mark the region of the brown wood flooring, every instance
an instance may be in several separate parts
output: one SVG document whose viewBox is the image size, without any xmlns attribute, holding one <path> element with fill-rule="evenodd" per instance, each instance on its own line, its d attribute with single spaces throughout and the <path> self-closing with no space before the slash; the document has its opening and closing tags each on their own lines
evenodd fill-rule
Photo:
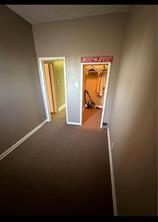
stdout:
<svg viewBox="0 0 158 222">
<path fill-rule="evenodd" d="M 97 129 L 100 128 L 101 117 L 102 111 L 101 109 L 94 109 L 96 108 L 87 109 L 85 108 L 82 115 L 82 127 L 85 128 Z"/>
</svg>

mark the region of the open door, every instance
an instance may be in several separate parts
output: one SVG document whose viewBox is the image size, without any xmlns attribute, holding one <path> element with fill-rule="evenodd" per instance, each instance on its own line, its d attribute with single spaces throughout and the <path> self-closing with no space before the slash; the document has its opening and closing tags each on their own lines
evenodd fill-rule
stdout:
<svg viewBox="0 0 158 222">
<path fill-rule="evenodd" d="M 107 94 L 108 90 L 111 65 L 111 63 L 113 58 L 111 57 L 105 56 L 107 57 L 82 57 L 81 60 L 81 105 L 80 109 L 81 123 L 82 127 L 87 128 L 101 128 L 103 127 L 103 123 L 104 115 L 106 111 L 107 98 Z M 99 61 L 101 62 L 97 62 L 97 60 Z M 105 61 L 108 60 L 108 62 Z"/>
<path fill-rule="evenodd" d="M 46 87 L 49 103 L 50 112 L 53 113 L 57 113 L 56 97 L 56 95 L 54 83 L 54 79 L 53 68 L 52 64 L 48 62 L 44 62 L 45 77 L 46 83 Z"/>
<path fill-rule="evenodd" d="M 39 58 L 40 71 L 40 77 L 44 102 L 47 118 L 48 121 L 50 121 L 55 118 L 57 119 L 55 120 L 63 120 L 63 122 L 67 122 L 67 109 L 66 88 L 66 83 L 65 62 L 65 58 L 63 57 L 49 57 L 51 58 L 45 57 L 47 58 Z"/>
</svg>

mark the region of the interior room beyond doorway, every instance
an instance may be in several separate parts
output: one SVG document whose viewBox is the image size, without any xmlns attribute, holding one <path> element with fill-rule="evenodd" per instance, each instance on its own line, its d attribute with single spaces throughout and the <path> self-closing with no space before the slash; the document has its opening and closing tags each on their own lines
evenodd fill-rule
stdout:
<svg viewBox="0 0 158 222">
<path fill-rule="evenodd" d="M 65 100 L 65 92 L 64 73 L 64 60 L 62 59 L 55 59 L 51 61 L 43 61 L 43 66 L 45 85 L 46 90 L 47 98 L 51 119 L 55 118 L 58 114 L 59 112 L 63 112 L 65 114 L 66 101 Z"/>
<path fill-rule="evenodd" d="M 83 95 L 82 99 L 83 97 L 82 103 L 83 101 L 82 108 L 82 127 L 87 128 L 100 128 L 102 115 L 104 102 L 104 98 L 107 84 L 108 70 L 108 64 L 86 64 L 84 65 L 83 66 Z"/>
</svg>

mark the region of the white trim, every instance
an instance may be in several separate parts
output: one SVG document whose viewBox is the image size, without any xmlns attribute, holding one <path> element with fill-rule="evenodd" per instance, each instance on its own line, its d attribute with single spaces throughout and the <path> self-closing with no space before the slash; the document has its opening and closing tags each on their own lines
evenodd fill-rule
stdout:
<svg viewBox="0 0 158 222">
<path fill-rule="evenodd" d="M 83 104 L 83 65 L 81 62 L 81 73 L 80 82 L 81 80 L 80 85 L 80 90 L 81 88 L 80 93 L 80 125 L 82 125 L 82 114 L 83 110 L 82 112 Z"/>
<path fill-rule="evenodd" d="M 48 99 L 48 97 L 46 91 L 46 83 L 44 79 L 43 71 L 44 71 L 43 69 L 42 60 L 39 59 L 38 64 L 39 71 L 39 75 L 41 87 L 42 94 L 44 106 L 45 108 L 46 117 L 47 121 L 51 121 L 51 116 L 49 108 Z"/>
<path fill-rule="evenodd" d="M 67 124 L 72 125 L 81 125 L 81 123 L 75 122 L 69 122 L 68 120 Z"/>
<path fill-rule="evenodd" d="M 23 137 L 17 142 L 14 144 L 9 148 L 1 154 L 0 155 L 0 160 L 1 160 L 5 157 L 10 153 L 21 144 L 28 138 L 33 134 L 39 129 L 47 122 L 49 121 L 47 120 L 44 121 L 36 127 Z"/>
<path fill-rule="evenodd" d="M 66 122 L 68 125 L 68 116 L 67 99 L 67 87 L 66 74 L 66 70 L 65 57 L 39 57 L 38 59 L 39 71 L 41 86 L 42 93 L 44 104 L 46 115 L 47 120 L 50 121 L 51 121 L 51 116 L 49 106 L 47 93 L 46 89 L 46 85 L 44 75 L 43 65 L 43 61 L 51 61 L 60 59 L 64 60 L 64 78 L 65 94 L 65 100 L 66 116 Z"/>
<path fill-rule="evenodd" d="M 66 123 L 68 123 L 68 109 L 67 96 L 67 79 L 66 75 L 67 77 L 66 72 L 66 66 L 65 57 L 63 57 L 64 61 L 64 79 L 65 93 L 65 102 L 66 116 Z"/>
<path fill-rule="evenodd" d="M 110 72 L 111 68 L 111 61 L 110 63 L 109 61 L 108 66 L 107 78 L 105 87 L 104 96 L 103 106 L 101 119 L 100 128 L 104 127 L 103 126 L 103 121 L 105 112 L 105 108 L 107 101 L 107 96 L 109 85 Z"/>
<path fill-rule="evenodd" d="M 100 105 L 97 105 L 95 106 L 101 109 L 104 107 Z"/>
<path fill-rule="evenodd" d="M 111 147 L 112 149 L 111 144 L 109 129 L 108 127 L 107 129 L 108 145 L 109 157 L 110 167 L 111 181 L 112 191 L 113 207 L 114 216 L 118 216 L 117 201 L 116 196 L 115 183 L 114 176 L 113 163 L 112 156 Z"/>
<path fill-rule="evenodd" d="M 58 110 L 60 113 L 66 106 L 65 102 L 64 104 L 59 107 Z"/>
<path fill-rule="evenodd" d="M 83 65 L 90 65 L 103 64 L 108 65 L 107 79 L 104 93 L 103 106 L 102 113 L 101 117 L 100 128 L 103 128 L 103 121 L 105 109 L 105 106 L 107 101 L 107 97 L 109 82 L 110 74 L 111 66 L 111 62 L 97 62 L 93 63 L 95 62 L 88 63 L 84 62 L 86 63 L 81 63 L 81 69 L 80 82 L 81 80 L 80 86 L 80 90 L 81 88 L 80 93 L 80 125 L 82 125 L 82 114 L 83 110 L 82 112 L 83 96 Z"/>
<path fill-rule="evenodd" d="M 81 62 L 81 64 L 85 65 L 89 65 L 102 64 L 108 64 L 112 62 Z"/>
</svg>

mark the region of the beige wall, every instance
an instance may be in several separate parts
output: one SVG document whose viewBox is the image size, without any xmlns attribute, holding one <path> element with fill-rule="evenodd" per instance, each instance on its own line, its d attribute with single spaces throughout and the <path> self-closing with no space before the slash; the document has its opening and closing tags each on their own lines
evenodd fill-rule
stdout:
<svg viewBox="0 0 158 222">
<path fill-rule="evenodd" d="M 19 16 L 5 6 L 0 6 L 0 75 L 0 154 L 7 149 L 28 133 L 35 127 L 41 123 L 45 118 L 44 110 L 41 93 L 39 78 L 37 67 L 37 62 L 35 52 L 31 25 Z"/>
<path fill-rule="evenodd" d="M 68 120 L 74 122 L 80 122 L 80 96 L 81 84 L 80 79 L 81 75 L 80 66 L 80 57 L 85 56 L 108 55 L 113 55 L 114 59 L 111 70 L 110 89 L 108 94 L 107 111 L 105 116 L 104 121 L 108 121 L 111 111 L 111 107 L 113 100 L 113 96 L 115 89 L 115 85 L 117 77 L 117 73 L 119 65 L 119 61 L 121 52 L 122 43 L 126 18 L 126 13 L 119 13 L 115 14 L 108 14 L 99 16 L 95 16 L 70 20 L 49 22 L 37 24 L 33 25 L 34 38 L 36 49 L 37 56 L 39 57 L 66 56 L 67 88 L 68 110 Z M 78 82 L 79 88 L 75 87 L 75 82 Z"/>
<path fill-rule="evenodd" d="M 145 6 L 132 6 L 129 13 L 125 35 L 123 50 L 119 72 L 112 114 L 110 122 L 110 131 L 111 139 L 114 144 L 112 151 L 114 167 L 114 171 L 119 215 L 156 215 L 156 66 L 155 62 L 156 50 L 156 40 L 155 36 L 156 32 L 156 7 L 151 5 Z"/>
<path fill-rule="evenodd" d="M 53 67 L 54 81 L 55 90 L 56 94 L 56 98 L 57 106 L 58 108 L 64 104 L 65 104 L 65 93 L 64 76 L 64 61 L 62 60 L 55 60 L 51 63 L 53 63 Z"/>
<path fill-rule="evenodd" d="M 103 106 L 103 100 L 104 96 L 100 97 L 101 96 L 97 96 L 96 91 L 98 80 L 98 74 L 93 75 L 89 74 L 87 74 L 85 80 L 84 88 L 83 89 L 83 94 L 85 89 L 88 90 L 89 93 L 92 99 L 95 103 L 97 105 Z M 84 103 L 85 105 L 85 100 Z"/>
</svg>

